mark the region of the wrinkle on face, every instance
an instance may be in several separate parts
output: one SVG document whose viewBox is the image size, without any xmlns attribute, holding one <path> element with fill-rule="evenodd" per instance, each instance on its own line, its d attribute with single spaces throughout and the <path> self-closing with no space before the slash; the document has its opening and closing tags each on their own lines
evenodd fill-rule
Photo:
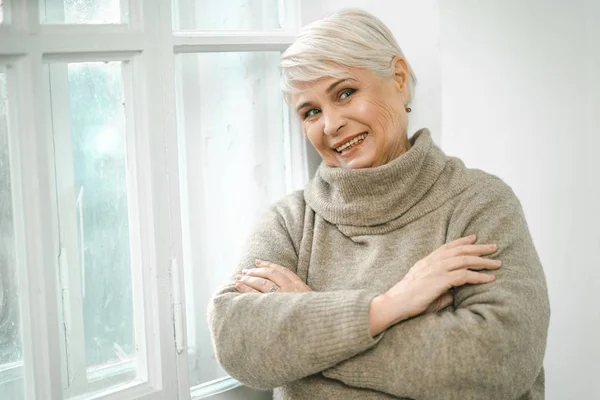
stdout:
<svg viewBox="0 0 600 400">
<path fill-rule="evenodd" d="M 334 167 L 351 168 L 364 168 L 381 166 L 398 157 L 410 148 L 406 132 L 406 114 L 404 106 L 408 91 L 406 85 L 402 86 L 393 77 L 383 78 L 366 69 L 347 68 L 347 74 L 352 79 L 338 85 L 329 94 L 326 89 L 341 78 L 324 78 L 314 82 L 308 82 L 301 85 L 301 92 L 295 96 L 295 105 L 311 103 L 298 112 L 302 121 L 303 129 L 309 141 L 327 164 Z M 350 155 L 342 156 L 333 149 L 333 145 L 348 138 L 367 131 L 369 137 Z M 356 91 L 347 97 L 348 90 Z M 303 116 L 310 109 L 309 116 Z"/>
<path fill-rule="evenodd" d="M 389 139 L 388 141 L 380 141 L 376 144 L 380 146 L 379 153 L 383 156 L 375 160 L 371 167 L 381 166 L 396 158 L 400 155 L 405 152 L 405 148 L 402 138 L 406 136 L 406 131 L 402 128 L 399 113 L 389 102 L 383 101 L 381 97 L 370 97 L 364 100 L 373 107 L 376 117 L 374 127 L 376 131 L 384 132 Z M 383 148 L 387 145 L 388 149 Z"/>
</svg>

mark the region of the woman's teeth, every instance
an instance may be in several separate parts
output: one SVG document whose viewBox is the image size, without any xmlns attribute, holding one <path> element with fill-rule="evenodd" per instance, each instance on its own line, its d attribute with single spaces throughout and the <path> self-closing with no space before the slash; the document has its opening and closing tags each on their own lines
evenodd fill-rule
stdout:
<svg viewBox="0 0 600 400">
<path fill-rule="evenodd" d="M 335 149 L 339 153 L 340 153 L 351 148 L 357 144 L 361 142 L 367 137 L 367 133 L 363 133 L 350 141 Z"/>
</svg>

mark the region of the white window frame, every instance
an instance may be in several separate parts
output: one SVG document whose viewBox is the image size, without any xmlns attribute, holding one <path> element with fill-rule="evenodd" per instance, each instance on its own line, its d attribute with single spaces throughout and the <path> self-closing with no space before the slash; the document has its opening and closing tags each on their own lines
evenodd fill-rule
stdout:
<svg viewBox="0 0 600 400">
<path fill-rule="evenodd" d="M 284 32 L 218 32 L 174 31 L 172 46 L 175 56 L 182 54 L 194 54 L 212 52 L 249 52 L 284 51 L 294 40 L 300 25 L 300 0 L 280 0 L 280 7 L 286 7 L 284 26 L 290 29 Z M 307 144 L 302 135 L 299 125 L 293 120 L 288 107 L 284 105 L 284 130 L 283 134 L 285 151 L 286 191 L 301 189 L 308 180 L 309 170 L 307 155 Z M 240 392 L 233 397 L 243 399 L 248 397 L 239 383 L 232 378 L 226 377 L 189 388 L 187 384 L 180 392 L 181 399 L 190 394 L 192 400 L 210 398 L 221 399 L 220 394 L 236 389 Z M 182 100 L 182 104 L 196 104 L 195 93 L 176 86 L 176 93 Z M 176 260 L 184 260 L 183 249 L 183 238 L 179 236 Z M 171 189 L 170 193 L 180 193 L 179 183 L 191 178 L 181 171 L 178 186 Z M 172 201 L 172 214 L 181 215 L 181 201 Z M 186 359 L 180 359 L 179 369 L 188 376 L 188 364 Z M 181 217 L 173 221 L 179 226 L 173 231 L 180 234 L 185 230 L 181 225 Z M 181 75 L 181 63 L 175 63 L 173 67 L 175 73 L 168 76 Z M 181 313 L 187 316 L 185 298 L 180 298 Z M 186 332 L 186 321 L 182 318 L 183 323 L 179 326 L 179 331 Z M 175 6 L 175 19 L 184 17 Z M 184 287 L 182 271 L 179 275 L 180 288 Z M 185 137 L 185 127 L 180 125 L 179 129 Z M 194 14 L 187 7 L 184 12 Z M 177 262 L 178 268 L 182 268 L 182 262 Z M 178 109 L 177 113 L 182 113 L 183 109 Z M 178 169 L 175 163 L 171 168 Z M 185 348 L 189 348 L 185 342 Z M 179 122 L 183 123 L 182 117 Z"/>
<path fill-rule="evenodd" d="M 7 66 L 11 173 L 13 196 L 24 361 L 0 373 L 24 376 L 26 382 L 25 399 L 63 399 L 63 388 L 70 385 L 69 395 L 81 394 L 76 398 L 123 399 L 208 398 L 240 386 L 233 378 L 226 378 L 189 388 L 186 346 L 185 296 L 182 270 L 183 249 L 177 127 L 175 108 L 175 56 L 185 53 L 251 51 L 282 51 L 291 44 L 300 25 L 300 0 L 280 0 L 280 6 L 285 8 L 284 32 L 216 32 L 172 31 L 172 8 L 171 0 L 121 0 L 128 8 L 128 25 L 43 25 L 39 23 L 40 5 L 37 1 L 3 0 L 6 24 L 0 25 L 0 63 Z M 136 339 L 141 371 L 148 371 L 137 380 L 90 396 L 88 382 L 69 382 L 65 369 L 56 367 L 64 350 L 73 356 L 72 363 L 82 365 L 76 350 L 65 349 L 58 292 L 61 281 L 60 266 L 67 267 L 62 276 L 70 285 L 79 279 L 68 266 L 71 251 L 60 252 L 58 233 L 57 208 L 54 170 L 55 160 L 52 124 L 64 123 L 65 118 L 52 121 L 50 115 L 46 63 L 57 70 L 52 79 L 61 79 L 60 63 L 85 61 L 123 61 L 126 97 L 135 99 L 133 106 L 127 109 L 128 167 L 132 167 L 130 187 L 130 219 L 139 223 L 135 228 L 139 236 L 138 262 L 144 266 L 135 277 L 134 290 L 142 291 L 135 309 L 143 309 L 143 313 L 136 313 L 135 329 L 145 335 Z M 298 127 L 285 107 L 286 184 L 288 190 L 301 188 L 308 179 L 307 148 Z M 88 381 L 103 374 L 97 371 L 88 375 Z M 70 304 L 76 309 L 80 299 L 72 298 Z M 83 339 L 81 333 L 73 335 L 80 343 Z M 127 368 L 122 364 L 113 368 Z"/>
</svg>

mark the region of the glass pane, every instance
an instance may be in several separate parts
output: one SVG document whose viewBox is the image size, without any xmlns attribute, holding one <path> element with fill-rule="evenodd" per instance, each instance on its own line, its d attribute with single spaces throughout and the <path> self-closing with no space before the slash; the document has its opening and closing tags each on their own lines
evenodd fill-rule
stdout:
<svg viewBox="0 0 600 400">
<path fill-rule="evenodd" d="M 279 8 L 280 0 L 236 0 L 226 1 L 204 0 L 173 0 L 174 10 L 173 14 L 174 24 L 174 29 L 183 30 L 224 31 L 246 30 L 265 31 L 280 30 L 284 28 L 280 14 L 283 10 Z"/>
<path fill-rule="evenodd" d="M 0 0 L 0 24 L 5 23 L 4 9 L 3 0 Z"/>
<path fill-rule="evenodd" d="M 87 366 L 95 366 L 134 356 L 134 343 L 131 271 L 129 252 L 129 242 L 125 153 L 125 123 L 123 91 L 120 62 L 106 63 L 70 64 L 68 70 L 74 181 L 77 197 L 74 202 L 76 208 L 81 269 L 85 271 L 83 283 L 86 359 Z"/>
<path fill-rule="evenodd" d="M 256 222 L 269 205 L 281 197 L 285 192 L 283 124 L 283 102 L 279 87 L 278 52 L 273 52 L 239 53 L 209 53 L 194 55 L 182 55 L 178 57 L 178 108 L 182 161 L 182 207 L 184 230 L 184 264 L 190 371 L 190 379 L 192 387 L 227 375 L 215 360 L 206 321 L 206 310 L 210 297 L 229 275 L 232 267 L 237 263 L 246 238 Z"/>
<path fill-rule="evenodd" d="M 6 75 L 0 68 L 0 388 L 1 398 L 14 399 L 24 398 L 23 387 L 23 365 L 19 313 L 19 304 L 14 236 L 13 208 L 11 190 L 11 177 L 9 163 L 9 149 L 7 115 L 7 98 Z"/>
<path fill-rule="evenodd" d="M 42 13 L 41 19 L 43 23 L 52 24 L 58 24 L 62 23 L 71 24 L 119 24 L 128 22 L 128 1 L 124 0 L 40 0 L 41 4 L 40 8 Z"/>
<path fill-rule="evenodd" d="M 136 378 L 136 349 L 132 284 L 132 265 L 130 253 L 130 225 L 128 207 L 124 98 L 121 62 L 56 64 L 50 67 L 50 81 L 56 161 L 57 191 L 59 207 L 61 258 L 59 262 L 66 342 L 68 383 L 74 387 L 67 393 L 76 394 L 83 386 L 89 390 L 101 390 L 115 384 Z M 79 382 L 85 376 L 89 382 Z"/>
</svg>

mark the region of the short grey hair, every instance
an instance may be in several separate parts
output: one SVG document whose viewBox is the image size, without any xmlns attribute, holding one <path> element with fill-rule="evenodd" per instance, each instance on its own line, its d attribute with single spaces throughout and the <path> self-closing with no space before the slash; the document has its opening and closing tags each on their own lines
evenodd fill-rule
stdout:
<svg viewBox="0 0 600 400">
<path fill-rule="evenodd" d="M 383 77 L 392 77 L 394 70 L 392 59 L 397 56 L 404 58 L 409 69 L 409 89 L 411 98 L 416 84 L 416 76 L 389 28 L 377 17 L 361 9 L 347 8 L 336 12 L 304 27 L 295 41 L 280 57 L 281 85 L 286 101 L 290 102 L 291 95 L 299 91 L 298 84 L 312 82 L 325 77 L 341 78 L 345 76 L 345 68 L 363 68 L 368 69 Z"/>
</svg>

